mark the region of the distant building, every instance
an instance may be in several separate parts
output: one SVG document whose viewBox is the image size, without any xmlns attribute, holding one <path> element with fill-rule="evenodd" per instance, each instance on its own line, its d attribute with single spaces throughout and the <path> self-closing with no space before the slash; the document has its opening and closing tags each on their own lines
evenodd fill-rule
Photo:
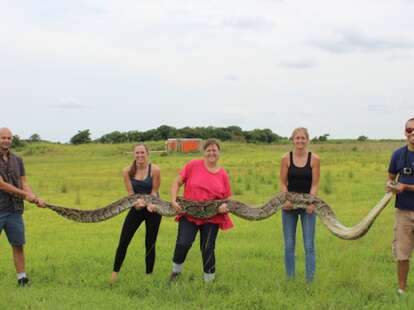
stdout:
<svg viewBox="0 0 414 310">
<path fill-rule="evenodd" d="M 180 152 L 184 153 L 195 152 L 200 152 L 202 149 L 202 139 L 194 138 L 180 138 L 176 139 L 168 139 L 166 142 L 166 151 L 169 152 Z"/>
</svg>

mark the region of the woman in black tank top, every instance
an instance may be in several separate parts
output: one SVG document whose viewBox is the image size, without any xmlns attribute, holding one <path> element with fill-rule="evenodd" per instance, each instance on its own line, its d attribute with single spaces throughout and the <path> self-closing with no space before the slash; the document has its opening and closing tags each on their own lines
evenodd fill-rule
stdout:
<svg viewBox="0 0 414 310">
<path fill-rule="evenodd" d="M 318 156 L 314 153 L 308 152 L 307 148 L 309 141 L 309 135 L 306 128 L 297 128 L 293 132 L 291 137 L 294 145 L 294 150 L 286 154 L 282 158 L 280 172 L 280 176 L 281 192 L 288 192 L 309 193 L 316 196 L 318 190 L 320 174 L 320 161 Z M 306 278 L 309 283 L 313 280 L 315 271 L 315 256 L 314 239 L 316 218 L 313 205 L 309 205 L 306 210 L 301 209 L 293 210 L 291 202 L 287 201 L 283 207 L 282 214 L 283 230 L 285 246 L 285 267 L 288 279 L 295 277 L 295 255 L 296 227 L 299 216 L 301 220 L 306 260 Z"/>
<path fill-rule="evenodd" d="M 154 212 L 154 205 L 145 206 L 145 202 L 141 199 L 138 199 L 135 205 L 129 212 L 125 219 L 122 229 L 119 242 L 116 253 L 114 263 L 113 270 L 110 281 L 112 283 L 116 281 L 119 272 L 126 255 L 129 244 L 141 223 L 145 220 L 146 230 L 145 241 L 146 251 L 145 255 L 146 269 L 147 274 L 152 273 L 155 261 L 155 246 L 162 215 Z M 157 196 L 160 185 L 160 169 L 155 165 L 148 162 L 148 148 L 143 144 L 138 144 L 134 149 L 134 155 L 135 159 L 131 166 L 126 167 L 123 172 L 124 182 L 129 196 L 136 193 L 149 194 Z"/>
</svg>

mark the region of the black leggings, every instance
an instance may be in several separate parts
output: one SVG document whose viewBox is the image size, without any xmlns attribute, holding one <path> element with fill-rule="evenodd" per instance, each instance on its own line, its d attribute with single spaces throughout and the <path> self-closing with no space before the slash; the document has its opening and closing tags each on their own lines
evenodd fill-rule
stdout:
<svg viewBox="0 0 414 310">
<path fill-rule="evenodd" d="M 177 264 L 181 264 L 184 263 L 186 257 L 195 239 L 198 230 L 200 230 L 200 249 L 202 253 L 203 269 L 205 273 L 215 273 L 215 244 L 219 229 L 218 224 L 207 223 L 199 226 L 189 221 L 183 216 L 179 222 L 178 233 L 174 255 L 173 262 Z"/>
<path fill-rule="evenodd" d="M 138 210 L 132 207 L 125 219 L 122 229 L 118 246 L 115 257 L 113 271 L 118 272 L 121 268 L 121 266 L 125 258 L 128 247 L 136 231 L 144 220 L 145 221 L 146 231 L 145 240 L 146 252 L 145 256 L 146 266 L 146 273 L 152 273 L 155 261 L 155 245 L 162 216 L 157 213 L 151 213 L 145 208 Z"/>
</svg>

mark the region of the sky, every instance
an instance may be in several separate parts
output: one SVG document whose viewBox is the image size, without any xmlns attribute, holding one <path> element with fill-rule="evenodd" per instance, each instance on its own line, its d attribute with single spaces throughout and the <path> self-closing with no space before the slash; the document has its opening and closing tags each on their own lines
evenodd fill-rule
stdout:
<svg viewBox="0 0 414 310">
<path fill-rule="evenodd" d="M 110 1 L 44 0 L 40 1 L 0 0 L 0 127 L 6 126 L 24 139 L 36 133 L 46 140 L 66 142 L 80 130 L 90 129 L 93 139 L 113 131 L 146 130 L 168 125 L 180 128 L 187 126 L 239 126 L 244 130 L 267 128 L 282 136 L 289 136 L 295 127 L 308 127 L 311 137 L 327 134 L 332 138 L 356 138 L 362 134 L 371 138 L 404 138 L 404 122 L 414 116 L 414 0 L 366 0 L 362 1 L 302 0 L 191 0 L 130 0 Z"/>
</svg>

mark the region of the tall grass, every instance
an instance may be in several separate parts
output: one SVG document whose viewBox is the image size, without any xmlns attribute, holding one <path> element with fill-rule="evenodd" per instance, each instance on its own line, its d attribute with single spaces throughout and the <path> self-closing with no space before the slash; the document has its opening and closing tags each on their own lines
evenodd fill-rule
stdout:
<svg viewBox="0 0 414 310">
<path fill-rule="evenodd" d="M 207 285 L 202 282 L 202 269 L 198 240 L 187 257 L 182 278 L 177 284 L 169 285 L 167 280 L 171 267 L 171 260 L 178 226 L 171 217 L 162 219 L 157 245 L 157 258 L 154 275 L 145 275 L 144 250 L 145 228 L 141 226 L 131 243 L 118 283 L 110 287 L 107 282 L 112 266 L 120 231 L 125 214 L 102 223 L 82 224 L 66 220 L 49 211 L 27 205 L 25 215 L 27 239 L 26 252 L 28 273 L 32 281 L 31 288 L 17 289 L 11 254 L 6 238 L 2 235 L 0 239 L 0 309 L 325 309 L 414 309 L 414 291 L 410 290 L 407 298 L 399 299 L 396 294 L 395 268 L 390 248 L 392 237 L 393 209 L 391 204 L 379 218 L 366 236 L 357 241 L 343 241 L 333 236 L 318 221 L 316 236 L 317 271 L 314 284 L 306 285 L 304 273 L 304 256 L 300 225 L 298 225 L 297 246 L 297 278 L 291 282 L 285 279 L 283 263 L 283 243 L 280 215 L 258 222 L 250 222 L 233 217 L 235 228 L 227 232 L 220 232 L 217 243 L 217 280 Z M 25 160 L 29 182 L 37 193 L 52 203 L 76 208 L 91 209 L 105 205 L 126 195 L 121 176 L 121 169 L 130 164 L 132 145 L 91 145 L 76 146 L 58 145 L 39 146 L 21 150 Z M 387 166 L 391 152 L 402 142 L 348 142 L 312 145 L 312 150 L 320 155 L 322 174 L 320 196 L 331 205 L 340 220 L 346 225 L 356 224 L 383 195 Z M 290 149 L 289 145 L 255 145 L 224 143 L 221 163 L 230 173 L 234 198 L 253 205 L 264 203 L 278 191 L 278 176 L 280 157 Z M 198 155 L 175 154 L 166 156 L 154 153 L 151 160 L 160 166 L 162 175 L 161 196 L 167 200 L 171 182 L 185 162 Z M 150 147 L 159 148 L 162 143 L 155 143 Z M 410 277 L 408 285 L 414 284 Z"/>
</svg>

